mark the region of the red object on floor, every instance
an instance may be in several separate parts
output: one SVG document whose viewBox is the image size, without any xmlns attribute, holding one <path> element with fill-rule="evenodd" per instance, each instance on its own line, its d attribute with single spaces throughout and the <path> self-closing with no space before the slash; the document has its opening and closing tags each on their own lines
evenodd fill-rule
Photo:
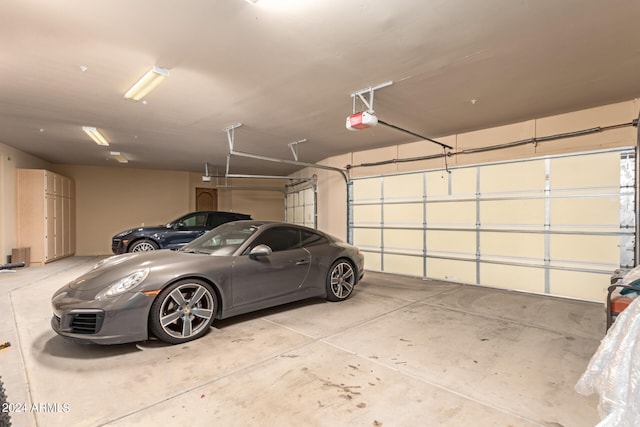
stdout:
<svg viewBox="0 0 640 427">
<path fill-rule="evenodd" d="M 627 308 L 632 301 L 630 298 L 624 297 L 620 296 L 622 297 L 613 298 L 611 301 L 611 309 L 612 313 L 617 314 L 621 313 L 623 310 Z"/>
</svg>

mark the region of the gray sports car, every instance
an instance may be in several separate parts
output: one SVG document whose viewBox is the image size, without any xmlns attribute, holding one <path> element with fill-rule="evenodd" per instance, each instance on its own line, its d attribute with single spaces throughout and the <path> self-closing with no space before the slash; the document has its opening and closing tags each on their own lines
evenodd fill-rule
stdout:
<svg viewBox="0 0 640 427">
<path fill-rule="evenodd" d="M 224 224 L 208 232 L 177 251 L 165 250 L 124 254 L 108 258 L 95 265 L 93 269 L 60 289 L 52 297 L 54 315 L 51 324 L 54 331 L 65 337 L 84 342 L 112 344 L 147 340 L 151 334 L 166 343 L 177 344 L 196 339 L 207 333 L 214 319 L 221 319 L 311 297 L 323 297 L 331 301 L 339 301 L 347 299 L 364 273 L 364 257 L 357 248 L 317 230 L 285 223 L 257 221 L 237 221 Z"/>
</svg>

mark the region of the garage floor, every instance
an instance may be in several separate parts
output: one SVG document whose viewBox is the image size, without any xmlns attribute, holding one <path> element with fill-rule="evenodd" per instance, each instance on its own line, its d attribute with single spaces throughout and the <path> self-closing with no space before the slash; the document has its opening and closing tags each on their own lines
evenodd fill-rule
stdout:
<svg viewBox="0 0 640 427">
<path fill-rule="evenodd" d="M 208 336 L 185 345 L 167 346 L 156 341 L 107 347 L 73 344 L 57 336 L 49 327 L 51 312 L 49 298 L 55 290 L 91 267 L 97 258 L 75 257 L 0 275 L 0 342 L 10 341 L 12 346 L 0 351 L 0 370 L 12 407 L 25 412 L 12 413 L 13 426 L 138 426 L 174 424 L 194 426 L 231 425 L 298 426 L 302 425 L 353 426 L 589 426 L 598 423 L 598 396 L 583 397 L 573 390 L 604 334 L 605 324 L 603 305 L 368 272 L 351 298 L 342 304 L 311 300 L 215 323 Z"/>
</svg>

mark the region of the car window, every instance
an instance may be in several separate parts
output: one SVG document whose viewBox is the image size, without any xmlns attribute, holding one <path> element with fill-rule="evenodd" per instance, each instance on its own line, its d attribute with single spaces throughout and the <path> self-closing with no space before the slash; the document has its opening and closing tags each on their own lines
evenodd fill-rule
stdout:
<svg viewBox="0 0 640 427">
<path fill-rule="evenodd" d="M 200 214 L 196 214 L 186 217 L 184 217 L 181 221 L 181 223 L 188 227 L 205 227 L 207 219 L 207 214 L 205 213 L 198 213 Z"/>
<path fill-rule="evenodd" d="M 230 255 L 243 244 L 251 236 L 257 231 L 257 227 L 250 225 L 239 225 L 236 223 L 230 222 L 206 233 L 185 246 L 182 251 L 187 252 L 206 253 L 214 255 Z"/>
<path fill-rule="evenodd" d="M 317 233 L 305 230 L 301 230 L 301 246 L 304 247 L 313 246 L 315 245 L 327 243 L 327 239 L 323 236 Z"/>
<path fill-rule="evenodd" d="M 270 247 L 273 252 L 277 252 L 294 249 L 300 247 L 300 236 L 299 229 L 290 227 L 277 227 L 273 228 L 270 228 L 266 230 L 258 236 L 251 246 L 254 247 L 260 244 L 264 244 Z"/>
<path fill-rule="evenodd" d="M 213 213 L 209 215 L 209 227 L 214 228 L 220 225 L 230 221 L 234 219 L 229 216 L 225 214 L 215 213 Z"/>
</svg>

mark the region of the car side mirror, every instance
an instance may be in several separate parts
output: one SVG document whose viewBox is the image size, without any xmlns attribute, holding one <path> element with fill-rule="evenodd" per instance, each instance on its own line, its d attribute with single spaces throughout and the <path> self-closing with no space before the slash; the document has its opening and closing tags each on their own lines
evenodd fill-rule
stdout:
<svg viewBox="0 0 640 427">
<path fill-rule="evenodd" d="M 174 223 L 172 228 L 176 230 L 184 229 L 185 228 L 185 224 L 183 222 Z"/>
<path fill-rule="evenodd" d="M 260 257 L 272 255 L 272 249 L 268 246 L 264 244 L 261 244 L 256 246 L 250 251 L 249 256 L 252 259 L 256 259 Z"/>
</svg>

